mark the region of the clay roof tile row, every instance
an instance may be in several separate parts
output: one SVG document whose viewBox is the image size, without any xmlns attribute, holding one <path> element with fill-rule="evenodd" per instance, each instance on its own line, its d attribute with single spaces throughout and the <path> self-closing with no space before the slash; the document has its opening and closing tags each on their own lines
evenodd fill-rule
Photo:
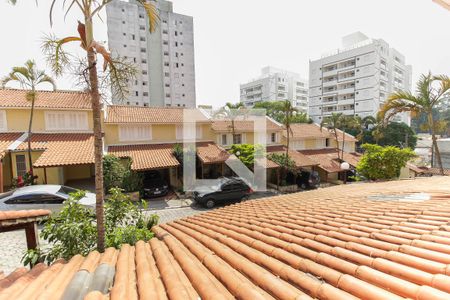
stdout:
<svg viewBox="0 0 450 300">
<path fill-rule="evenodd" d="M 0 281 L 0 299 L 19 299 L 28 297 L 52 299 L 65 295 L 87 299 L 314 299 L 450 299 L 450 199 L 448 189 L 449 177 L 434 177 L 407 181 L 347 185 L 243 202 L 154 227 L 155 238 L 146 243 L 140 240 L 135 246 L 123 245 L 120 250 L 109 249 L 103 254 L 94 252 L 85 257 L 75 256 L 67 263 L 57 263 L 47 268 L 40 265 L 28 272 L 21 270 Z M 76 282 L 85 271 L 91 274 L 104 274 L 98 271 L 106 265 L 115 273 L 100 291 L 94 283 L 105 276 L 98 276 L 85 287 L 76 289 Z M 405 195 L 415 193 L 429 193 L 430 200 L 406 200 Z M 375 201 L 373 196 L 381 197 Z"/>
</svg>

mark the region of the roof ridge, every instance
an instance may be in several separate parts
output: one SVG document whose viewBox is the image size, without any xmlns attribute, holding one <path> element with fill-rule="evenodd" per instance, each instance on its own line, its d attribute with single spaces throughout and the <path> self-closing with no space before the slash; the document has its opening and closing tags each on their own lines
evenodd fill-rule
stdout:
<svg viewBox="0 0 450 300">
<path fill-rule="evenodd" d="M 84 94 L 88 95 L 89 93 L 85 91 L 75 90 L 57 89 L 55 90 L 35 90 L 35 92 L 39 92 L 40 93 L 44 92 L 49 93 L 57 93 L 55 92 L 61 93 L 65 93 L 80 94 Z M 5 88 L 0 88 L 0 90 L 17 91 L 21 91 L 26 92 L 31 90 L 16 88 L 11 88 L 3 87 Z"/>
</svg>

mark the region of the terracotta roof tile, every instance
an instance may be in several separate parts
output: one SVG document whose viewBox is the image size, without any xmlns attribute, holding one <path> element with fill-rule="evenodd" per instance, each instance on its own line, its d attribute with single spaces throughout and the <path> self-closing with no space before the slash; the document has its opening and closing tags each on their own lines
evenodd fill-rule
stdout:
<svg viewBox="0 0 450 300">
<path fill-rule="evenodd" d="M 326 148 L 328 149 L 306 150 L 299 150 L 298 152 L 308 157 L 319 165 L 319 167 L 330 173 L 338 172 L 341 171 L 340 164 L 338 161 L 338 153 L 336 149 L 332 148 Z M 344 152 L 344 161 L 348 162 L 351 166 L 355 167 L 358 163 L 360 159 L 361 155 L 357 153 L 352 153 Z"/>
<path fill-rule="evenodd" d="M 31 144 L 32 150 L 43 150 L 43 152 L 34 163 L 34 167 L 47 167 L 69 165 L 94 164 L 94 138 L 93 134 L 77 133 L 63 133 L 49 134 L 33 133 L 31 139 Z M 27 139 L 17 147 L 16 150 L 24 150 L 28 149 L 28 139 Z"/>
<path fill-rule="evenodd" d="M 320 129 L 320 125 L 314 123 L 310 124 L 304 123 L 297 123 L 295 124 L 291 124 L 292 134 L 290 138 L 303 140 L 304 139 L 326 138 L 330 138 L 334 139 L 335 137 L 334 133 L 325 128 Z M 351 134 L 346 134 L 345 141 L 357 141 L 354 136 L 350 135 Z M 341 142 L 343 139 L 343 133 L 341 130 L 337 130 L 338 132 L 338 138 Z M 284 130 L 283 135 L 286 136 L 286 132 Z"/>
<path fill-rule="evenodd" d="M 235 120 L 234 123 L 235 128 L 235 132 L 254 132 L 254 121 L 250 120 Z M 232 122 L 228 120 L 213 120 L 212 126 L 212 130 L 220 132 L 230 132 L 231 134 L 232 128 Z M 280 131 L 284 128 L 269 118 L 266 118 L 266 130 L 271 131 Z"/>
<path fill-rule="evenodd" d="M 235 299 L 424 299 L 450 299 L 450 255 L 449 250 L 450 194 L 447 187 L 450 183 L 449 177 L 433 177 L 413 180 L 346 185 L 243 202 L 165 224 L 153 227 L 155 237 L 147 243 L 140 241 L 135 246 L 123 245 L 120 250 L 108 249 L 104 254 L 92 253 L 86 258 L 76 256 L 67 264 L 60 263 L 35 271 L 35 276 L 22 271 L 0 292 L 0 299 L 19 299 L 31 296 L 37 297 L 67 295 L 88 299 Z M 93 288 L 91 283 L 77 289 L 75 284 L 82 274 L 97 274 L 106 264 L 114 273 L 113 279 L 103 291 L 86 293 Z M 428 193 L 430 200 L 408 201 L 404 197 L 416 193 Z M 380 198 L 372 201 L 374 195 Z"/>
<path fill-rule="evenodd" d="M 298 168 L 311 166 L 318 165 L 318 163 L 311 159 L 307 156 L 299 152 L 293 150 L 289 150 L 289 155 L 290 157 L 295 163 Z M 286 153 L 286 147 L 284 146 L 267 146 L 267 154 L 273 153 L 284 154 Z"/>
<path fill-rule="evenodd" d="M 7 153 L 8 147 L 22 135 L 22 133 L 0 133 L 0 159 L 2 159 L 5 155 Z"/>
<path fill-rule="evenodd" d="M 91 109 L 91 102 L 88 94 L 80 91 L 37 91 L 37 95 L 35 103 L 35 108 L 72 109 Z M 17 108 L 27 108 L 31 107 L 31 102 L 25 99 L 28 91 L 17 89 L 0 89 L 0 108 L 4 107 Z"/>
<path fill-rule="evenodd" d="M 180 164 L 173 154 L 173 150 L 174 144 L 147 144 L 143 145 L 132 145 L 108 146 L 108 153 L 121 158 L 130 157 L 132 160 L 132 169 L 138 171 L 175 167 L 176 167 Z"/>
<path fill-rule="evenodd" d="M 225 162 L 229 157 L 230 155 L 226 150 L 212 142 L 200 142 L 202 143 L 197 143 L 196 150 L 197 148 L 197 155 L 199 158 L 204 164 L 221 163 Z"/>
<path fill-rule="evenodd" d="M 138 106 L 130 106 L 112 105 L 107 107 L 107 110 L 105 123 L 145 123 L 172 124 L 183 123 L 185 109 L 189 114 L 195 118 L 197 122 L 209 122 L 209 120 L 201 111 L 196 109 L 172 108 L 141 107 Z"/>
</svg>

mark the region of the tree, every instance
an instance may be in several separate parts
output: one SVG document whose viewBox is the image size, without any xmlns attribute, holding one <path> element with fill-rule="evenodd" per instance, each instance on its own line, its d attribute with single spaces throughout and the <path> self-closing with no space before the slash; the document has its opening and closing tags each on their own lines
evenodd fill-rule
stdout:
<svg viewBox="0 0 450 300">
<path fill-rule="evenodd" d="M 414 152 L 408 148 L 402 149 L 392 146 L 383 147 L 378 145 L 370 144 L 363 144 L 363 148 L 365 152 L 357 166 L 358 173 L 368 179 L 373 180 L 398 178 L 400 174 L 401 168 L 405 166 L 408 161 L 415 156 Z"/>
<path fill-rule="evenodd" d="M 390 95 L 380 110 L 379 114 L 380 118 L 386 122 L 390 121 L 396 114 L 404 112 L 409 112 L 415 115 L 422 113 L 426 113 L 429 131 L 432 137 L 432 143 L 440 171 L 443 176 L 444 172 L 441 156 L 437 142 L 435 119 L 433 115 L 433 108 L 442 105 L 444 102 L 448 102 L 450 98 L 450 78 L 444 75 L 434 76 L 430 73 L 426 75 L 423 74 L 417 84 L 416 95 L 414 95 L 408 91 L 399 91 Z M 434 165 L 434 161 L 432 161 L 432 165 Z"/>
<path fill-rule="evenodd" d="M 235 143 L 235 139 L 236 135 L 235 130 L 235 120 L 240 116 L 244 115 L 245 113 L 245 109 L 243 103 L 239 102 L 234 104 L 227 102 L 224 107 L 222 107 L 216 115 L 218 117 L 224 118 L 226 120 L 230 120 L 230 127 L 232 134 L 233 145 Z"/>
<path fill-rule="evenodd" d="M 242 144 L 236 145 L 237 144 L 231 146 L 230 153 L 235 154 L 242 162 L 247 168 L 252 169 L 254 168 L 255 156 L 255 154 L 260 157 L 265 155 L 265 150 L 261 145 L 247 144 Z"/>
<path fill-rule="evenodd" d="M 85 80 L 87 84 L 87 90 L 91 99 L 93 114 L 94 140 L 95 174 L 96 206 L 97 232 L 97 247 L 100 253 L 104 251 L 105 241 L 104 213 L 103 204 L 104 199 L 103 180 L 103 141 L 102 136 L 100 83 L 97 62 L 98 53 L 103 59 L 103 72 L 108 72 L 113 93 L 117 98 L 122 99 L 126 96 L 128 84 L 126 80 L 135 76 L 135 69 L 131 68 L 126 60 L 112 57 L 105 47 L 94 39 L 94 30 L 93 19 L 109 4 L 114 0 L 106 0 L 86 1 L 74 0 L 69 3 L 63 0 L 52 0 L 50 8 L 50 24 L 53 25 L 53 9 L 56 3 L 62 3 L 66 15 L 74 9 L 78 9 L 84 18 L 84 24 L 80 21 L 77 28 L 78 36 L 72 36 L 60 39 L 49 36 L 43 45 L 43 50 L 47 54 L 47 58 L 55 74 L 60 76 L 70 65 L 72 55 L 64 51 L 62 46 L 70 42 L 79 42 L 86 55 L 85 59 L 78 62 L 82 67 L 81 75 Z M 147 14 L 149 23 L 149 29 L 152 33 L 159 20 L 157 9 L 152 3 L 144 0 L 135 1 L 144 8 Z M 15 4 L 17 0 L 10 0 L 11 4 Z"/>
<path fill-rule="evenodd" d="M 375 144 L 382 146 L 394 146 L 402 148 L 408 147 L 414 149 L 417 143 L 417 137 L 413 129 L 404 123 L 391 122 L 385 126 L 377 126 L 368 131 L 364 135 L 364 139 L 366 143 Z"/>
<path fill-rule="evenodd" d="M 371 126 L 375 126 L 377 124 L 377 120 L 373 117 L 371 116 L 367 116 L 363 118 L 359 117 L 360 116 L 357 116 L 353 117 L 353 122 L 352 122 L 354 126 L 348 130 L 348 134 L 349 133 L 355 136 L 358 140 L 360 144 L 364 144 L 364 140 L 366 132 L 370 131 L 371 127 Z"/>
<path fill-rule="evenodd" d="M 278 122 L 282 123 L 283 117 L 283 107 L 285 103 L 284 102 L 286 101 L 262 101 L 264 102 L 259 102 L 255 104 L 253 108 L 258 109 L 265 109 L 266 111 L 266 115 Z M 312 120 L 310 119 L 306 113 L 300 112 L 297 111 L 292 117 L 291 123 L 312 123 Z"/>
<path fill-rule="evenodd" d="M 338 160 L 343 161 L 345 142 L 345 129 L 353 128 L 354 124 L 353 117 L 346 116 L 342 113 L 332 113 L 332 115 L 324 118 L 320 125 L 321 131 L 324 126 L 334 135 L 336 144 L 336 148 L 338 153 Z M 342 131 L 342 147 L 340 147 L 339 136 Z"/>
<path fill-rule="evenodd" d="M 1 80 L 1 86 L 4 87 L 11 82 L 15 82 L 19 83 L 22 88 L 28 90 L 26 94 L 26 99 L 31 102 L 31 106 L 29 122 L 28 127 L 28 154 L 29 166 L 31 175 L 33 175 L 33 166 L 31 152 L 31 146 L 32 128 L 34 112 L 35 102 L 37 95 L 36 88 L 42 84 L 50 84 L 55 91 L 56 85 L 53 79 L 42 70 L 37 69 L 36 65 L 34 60 L 27 60 L 24 66 L 20 67 L 13 67 L 11 72 Z"/>
</svg>

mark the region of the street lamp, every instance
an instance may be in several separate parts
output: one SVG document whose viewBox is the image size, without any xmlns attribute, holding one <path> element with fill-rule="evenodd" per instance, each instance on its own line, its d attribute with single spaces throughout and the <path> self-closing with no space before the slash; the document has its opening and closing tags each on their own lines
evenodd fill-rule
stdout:
<svg viewBox="0 0 450 300">
<path fill-rule="evenodd" d="M 350 167 L 349 163 L 348 163 L 344 161 L 345 162 L 342 162 L 340 166 L 341 170 L 345 171 L 344 172 L 344 184 L 348 183 L 347 182 L 347 172 L 350 168 Z"/>
</svg>

